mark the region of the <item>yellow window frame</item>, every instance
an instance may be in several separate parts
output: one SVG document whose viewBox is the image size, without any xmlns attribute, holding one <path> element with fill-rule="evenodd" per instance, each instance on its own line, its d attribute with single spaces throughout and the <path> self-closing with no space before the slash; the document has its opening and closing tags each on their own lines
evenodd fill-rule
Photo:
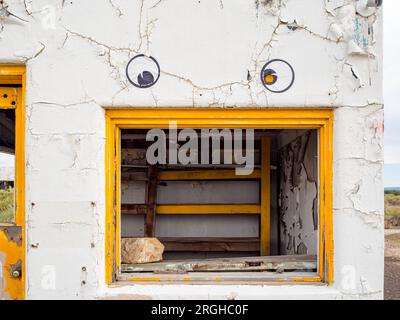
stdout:
<svg viewBox="0 0 400 320">
<path fill-rule="evenodd" d="M 26 270 L 26 245 L 25 241 L 26 237 L 25 210 L 25 103 L 26 81 L 26 67 L 22 65 L 18 65 L 0 64 L 0 86 L 7 86 L 11 85 L 18 88 L 17 104 L 5 104 L 2 109 L 15 109 L 15 177 L 14 181 L 15 191 L 15 210 L 14 221 L 15 225 L 21 226 L 22 232 L 22 242 L 20 247 L 16 246 L 10 249 L 14 252 L 9 252 L 10 256 L 21 256 L 22 264 L 22 269 L 21 285 L 6 278 L 10 296 L 14 299 L 21 300 L 25 298 Z M 13 91 L 13 89 L 6 89 L 6 91 Z"/>
<path fill-rule="evenodd" d="M 318 275 L 312 277 L 276 279 L 288 282 L 323 282 L 329 284 L 333 283 L 333 227 L 332 204 L 333 150 L 333 109 L 323 108 L 238 108 L 234 109 L 212 108 L 165 108 L 118 108 L 106 109 L 106 136 L 105 159 L 106 196 L 105 231 L 105 280 L 108 285 L 113 283 L 120 268 L 120 202 L 120 135 L 121 129 L 131 129 L 168 128 L 169 121 L 176 121 L 178 128 L 233 128 L 288 129 L 318 129 L 319 143 L 319 234 Z M 141 278 L 141 281 L 159 281 L 159 278 Z"/>
</svg>

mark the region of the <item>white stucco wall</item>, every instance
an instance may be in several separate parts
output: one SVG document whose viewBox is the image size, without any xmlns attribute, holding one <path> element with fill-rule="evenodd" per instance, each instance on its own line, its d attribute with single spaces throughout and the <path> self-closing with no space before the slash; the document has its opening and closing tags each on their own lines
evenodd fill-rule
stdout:
<svg viewBox="0 0 400 320">
<path fill-rule="evenodd" d="M 183 298 L 383 298 L 383 235 L 382 132 L 383 126 L 382 95 L 382 31 L 381 10 L 356 10 L 358 1 L 354 0 L 160 0 L 24 0 L 8 0 L 9 10 L 27 22 L 11 17 L 0 20 L 0 62 L 25 63 L 27 67 L 26 193 L 27 245 L 27 298 L 93 298 L 128 294 L 132 297 Z M 140 286 L 106 287 L 104 283 L 104 153 L 105 133 L 104 108 L 113 106 L 274 107 L 335 106 L 334 153 L 334 197 L 335 283 L 329 287 L 308 285 L 296 286 Z M 138 89 L 129 84 L 125 75 L 125 68 L 130 58 L 139 53 L 151 55 L 160 63 L 161 75 L 157 84 L 149 89 Z M 261 84 L 259 74 L 264 63 L 273 58 L 283 58 L 293 66 L 296 76 L 294 84 L 286 93 L 276 94 L 267 91 Z"/>
</svg>

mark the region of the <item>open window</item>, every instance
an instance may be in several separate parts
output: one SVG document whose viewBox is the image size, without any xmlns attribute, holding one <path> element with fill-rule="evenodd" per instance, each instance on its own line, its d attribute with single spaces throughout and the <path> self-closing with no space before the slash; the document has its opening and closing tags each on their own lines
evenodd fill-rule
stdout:
<svg viewBox="0 0 400 320">
<path fill-rule="evenodd" d="M 14 222 L 15 214 L 15 188 L 14 190 L 15 181 L 15 109 L 0 109 L 0 224 L 11 224 Z M 2 93 L 0 99 L 4 100 L 8 99 L 12 90 L 3 88 L 0 92 Z M 3 102 L 4 106 L 7 103 Z"/>
<path fill-rule="evenodd" d="M 0 65 L 0 299 L 23 299 L 25 294 L 25 236 L 24 232 L 25 214 L 25 153 L 24 149 L 25 133 L 25 112 L 24 99 L 25 67 L 16 65 Z"/>
<path fill-rule="evenodd" d="M 254 116 L 245 126 L 234 110 L 214 110 L 215 117 L 206 122 L 199 110 L 186 111 L 179 116 L 163 118 L 162 111 L 158 110 L 159 118 L 153 116 L 149 109 L 148 118 L 140 116 L 140 120 L 125 110 L 124 117 L 115 110 L 108 110 L 108 140 L 113 139 L 107 150 L 112 175 L 108 177 L 108 191 L 114 186 L 113 216 L 108 215 L 115 223 L 115 238 L 107 239 L 107 250 L 114 253 L 111 280 L 160 281 L 283 281 L 329 281 L 331 244 L 329 201 L 330 185 L 329 177 L 331 140 L 330 124 L 332 120 L 330 111 L 326 110 L 321 121 L 321 110 L 315 110 L 315 120 L 308 124 L 298 119 L 288 118 L 275 119 L 277 110 L 250 110 Z M 175 129 L 167 128 L 171 121 L 178 124 Z M 302 115 L 302 110 L 296 110 L 297 115 Z M 218 119 L 225 112 L 226 118 Z M 311 110 L 304 115 L 310 117 Z M 242 114 L 245 119 L 249 114 Z"/>
</svg>

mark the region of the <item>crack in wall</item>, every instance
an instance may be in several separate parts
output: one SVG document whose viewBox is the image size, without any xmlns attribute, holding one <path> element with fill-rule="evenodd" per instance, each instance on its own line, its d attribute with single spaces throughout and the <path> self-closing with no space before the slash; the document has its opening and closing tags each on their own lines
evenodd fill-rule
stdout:
<svg viewBox="0 0 400 320">
<path fill-rule="evenodd" d="M 284 21 L 281 16 L 281 11 L 286 2 L 284 1 L 262 1 L 260 4 L 268 8 L 267 13 L 276 16 L 277 21 L 270 35 L 261 48 L 257 50 L 257 43 L 255 46 L 255 51 L 251 59 L 251 63 L 252 67 L 247 69 L 250 75 L 250 80 L 244 81 L 234 81 L 210 87 L 197 85 L 190 79 L 173 73 L 169 71 L 162 71 L 163 74 L 179 79 L 192 86 L 192 105 L 197 105 L 196 101 L 203 96 L 201 90 L 210 92 L 213 98 L 209 101 L 208 105 L 218 105 L 225 106 L 225 102 L 231 93 L 233 85 L 240 86 L 247 90 L 251 101 L 250 105 L 255 105 L 254 98 L 259 99 L 261 95 L 269 106 L 267 93 L 262 88 L 256 93 L 252 88 L 252 79 L 257 79 L 256 74 L 258 72 L 260 59 L 268 48 L 268 52 L 264 60 L 270 59 L 270 50 L 273 46 L 273 43 L 279 41 L 279 29 L 286 26 L 292 32 L 304 31 L 313 36 L 334 44 L 342 44 L 342 36 L 335 40 L 326 35 L 321 34 L 310 29 L 307 25 L 299 24 L 295 19 L 292 21 Z M 141 53 L 146 52 L 150 49 L 152 33 L 156 25 L 158 18 L 149 19 L 146 13 L 150 10 L 157 7 L 162 1 L 161 0 L 154 4 L 149 8 L 145 8 L 145 0 L 142 0 L 140 4 L 138 30 L 140 40 L 136 47 L 115 47 L 99 41 L 94 37 L 87 36 L 65 27 L 66 32 L 64 40 L 59 48 L 60 50 L 64 48 L 71 35 L 79 37 L 86 40 L 90 43 L 99 47 L 105 51 L 99 56 L 104 56 L 107 63 L 111 69 L 111 77 L 120 83 L 121 88 L 112 95 L 112 104 L 121 93 L 129 89 L 126 79 L 123 78 L 120 71 L 122 66 L 113 62 L 112 56 L 117 52 L 121 52 L 125 53 L 129 56 Z M 346 57 L 336 61 L 341 61 L 343 66 L 342 71 L 345 66 L 349 67 L 354 79 L 357 83 L 354 90 L 358 90 L 364 86 L 359 76 L 355 77 L 356 73 L 354 66 L 347 62 Z M 337 100 L 339 91 L 337 84 L 338 80 L 338 76 L 334 76 L 335 85 L 327 94 L 332 97 L 332 103 Z M 112 1 L 114 0 L 108 0 L 111 6 L 118 11 L 118 15 L 120 18 L 123 10 Z M 334 8 L 334 10 L 326 13 L 330 15 L 345 6 L 343 4 Z M 38 56 L 34 55 L 31 57 L 23 57 L 28 61 Z M 32 13 L 27 4 L 27 13 Z M 228 89 L 222 91 L 223 88 Z M 31 3 L 26 0 L 26 3 Z"/>
<path fill-rule="evenodd" d="M 32 14 L 32 6 L 33 0 L 24 0 L 23 2 L 25 11 L 28 16 L 31 16 Z"/>
<path fill-rule="evenodd" d="M 24 63 L 27 63 L 32 60 L 38 57 L 43 53 L 46 48 L 45 44 L 41 42 L 39 42 L 41 46 L 38 50 L 29 57 L 28 57 L 21 55 L 14 55 L 16 56 L 24 59 Z"/>
<path fill-rule="evenodd" d="M 108 1 L 113 9 L 115 9 L 118 16 L 119 17 L 123 16 L 123 13 L 120 7 L 115 4 L 113 0 L 108 0 Z"/>
</svg>

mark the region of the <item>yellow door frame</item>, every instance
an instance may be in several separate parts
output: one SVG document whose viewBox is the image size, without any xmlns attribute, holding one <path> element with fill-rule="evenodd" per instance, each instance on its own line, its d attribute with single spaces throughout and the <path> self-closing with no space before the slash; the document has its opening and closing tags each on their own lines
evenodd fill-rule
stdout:
<svg viewBox="0 0 400 320">
<path fill-rule="evenodd" d="M 324 282 L 329 284 L 333 283 L 333 229 L 332 204 L 333 110 L 325 108 L 238 108 L 234 109 L 196 108 L 115 108 L 106 110 L 106 138 L 105 161 L 106 186 L 105 257 L 105 278 L 106 284 L 110 284 L 116 279 L 116 275 L 120 267 L 120 172 L 120 129 L 136 128 L 134 129 L 167 128 L 170 121 L 176 121 L 178 128 L 234 128 L 289 129 L 297 128 L 312 129 L 317 129 L 319 134 L 319 233 L 318 276 L 305 278 L 289 278 L 288 281 L 313 282 Z M 267 206 L 268 198 L 261 202 L 261 207 Z M 269 248 L 265 247 L 263 252 L 268 252 Z M 265 146 L 270 142 L 264 141 Z"/>
<path fill-rule="evenodd" d="M 26 233 L 25 218 L 25 99 L 26 77 L 26 71 L 25 66 L 17 65 L 0 65 L 0 86 L 12 86 L 17 88 L 17 103 L 2 106 L 1 109 L 15 109 L 15 176 L 14 180 L 15 196 L 15 207 L 14 224 L 21 227 L 21 239 L 15 239 L 12 241 L 2 232 L 0 232 L 0 251 L 5 247 L 7 251 L 6 266 L 4 266 L 3 274 L 5 278 L 7 292 L 11 299 L 16 299 L 20 300 L 25 298 L 26 269 L 25 261 L 26 249 L 25 237 Z M 20 279 L 15 279 L 10 275 L 8 263 L 20 258 L 22 263 L 21 269 L 22 274 Z M 15 89 L 7 88 L 7 92 L 11 90 L 15 91 Z"/>
</svg>

